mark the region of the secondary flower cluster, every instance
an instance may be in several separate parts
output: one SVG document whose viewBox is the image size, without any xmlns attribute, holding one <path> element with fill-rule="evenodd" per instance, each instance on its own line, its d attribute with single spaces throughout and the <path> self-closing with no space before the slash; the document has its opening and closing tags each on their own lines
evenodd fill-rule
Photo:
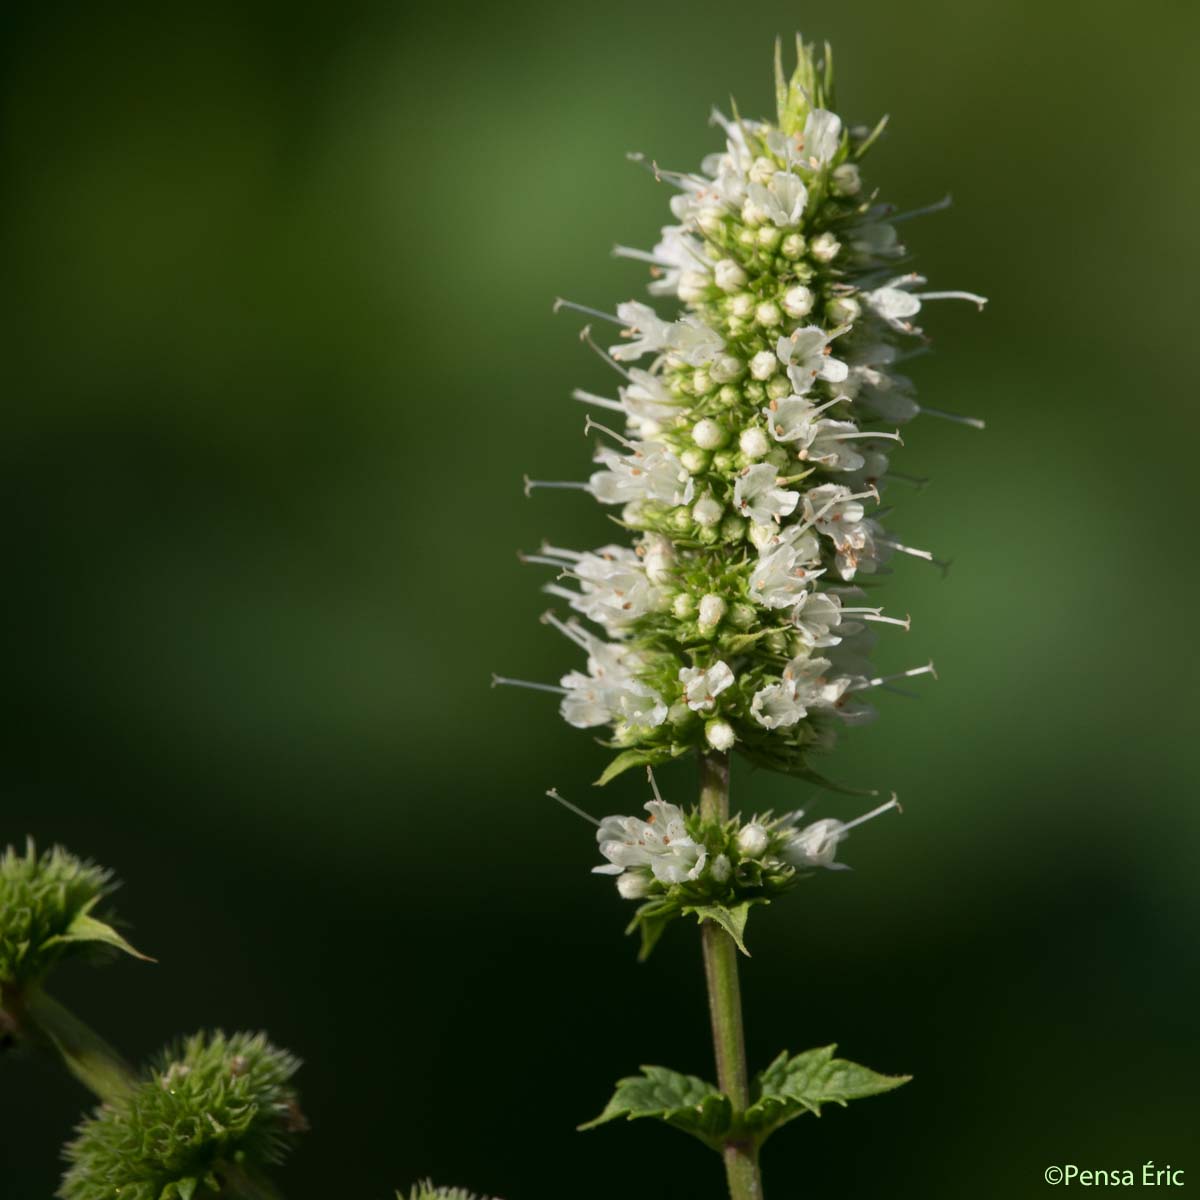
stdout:
<svg viewBox="0 0 1200 1200">
<path fill-rule="evenodd" d="M 654 798 L 645 804 L 648 820 L 630 816 L 608 816 L 599 822 L 596 837 L 605 864 L 592 869 L 594 873 L 615 876 L 619 894 L 628 901 L 668 896 L 682 907 L 718 904 L 731 908 L 748 900 L 768 898 L 791 887 L 801 873 L 815 868 L 846 869 L 834 859 L 839 845 L 853 828 L 899 805 L 895 798 L 848 823 L 828 817 L 805 825 L 801 809 L 775 818 L 770 813 L 743 821 L 738 815 L 725 822 L 707 822 L 696 809 L 689 812 L 663 800 L 651 776 Z"/>
<path fill-rule="evenodd" d="M 581 649 L 586 667 L 565 675 L 558 688 L 563 718 L 580 728 L 608 727 L 625 766 L 662 761 L 694 747 L 734 748 L 775 767 L 803 774 L 810 749 L 829 745 L 838 721 L 861 721 L 872 714 L 865 696 L 888 681 L 868 664 L 872 624 L 910 625 L 863 600 L 863 585 L 897 552 L 932 558 L 891 538 L 879 521 L 880 492 L 896 479 L 888 457 L 901 438 L 896 427 L 924 411 L 897 365 L 922 347 L 916 319 L 925 302 L 949 296 L 984 302 L 969 293 L 925 291 L 923 278 L 907 270 L 897 227 L 905 219 L 864 189 L 858 163 L 881 129 L 848 128 L 830 108 L 830 67 L 817 68 L 811 47 L 800 46 L 797 70 L 788 81 L 777 61 L 777 122 L 714 117 L 726 134 L 725 149 L 706 158 L 697 173 L 653 172 L 674 187 L 671 223 L 650 253 L 619 247 L 616 253 L 650 263 L 652 295 L 678 300 L 686 311 L 670 320 L 638 300 L 619 304 L 615 316 L 560 302 L 622 326 L 621 338 L 605 350 L 583 335 L 619 377 L 615 397 L 576 391 L 578 401 L 616 415 L 608 425 L 588 417 L 584 428 L 600 437 L 591 478 L 578 484 L 526 480 L 526 487 L 578 487 L 612 510 L 634 541 L 583 552 L 547 545 L 525 559 L 558 573 L 546 589 L 598 629 L 548 614 L 546 620 Z"/>
</svg>

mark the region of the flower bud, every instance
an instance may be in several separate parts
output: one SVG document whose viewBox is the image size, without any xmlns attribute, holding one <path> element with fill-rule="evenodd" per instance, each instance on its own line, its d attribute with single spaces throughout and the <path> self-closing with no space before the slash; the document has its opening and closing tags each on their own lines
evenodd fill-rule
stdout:
<svg viewBox="0 0 1200 1200">
<path fill-rule="evenodd" d="M 845 197 L 857 195 L 861 189 L 861 180 L 858 165 L 851 163 L 845 163 L 834 169 L 831 176 L 832 190 L 835 195 Z"/>
<path fill-rule="evenodd" d="M 764 854 L 769 845 L 770 839 L 767 831 L 763 825 L 757 822 L 750 822 L 741 828 L 737 836 L 737 842 L 738 848 L 742 855 L 749 858 L 757 858 Z"/>
<path fill-rule="evenodd" d="M 617 876 L 616 885 L 619 895 L 625 900 L 639 900 L 645 898 L 650 892 L 653 882 L 652 876 L 645 872 L 628 870 Z"/>
<path fill-rule="evenodd" d="M 810 255 L 820 263 L 830 263 L 840 251 L 841 244 L 832 233 L 826 231 L 814 238 L 810 247 Z"/>
<path fill-rule="evenodd" d="M 726 883 L 730 877 L 732 872 L 730 860 L 727 855 L 720 853 L 712 861 L 709 869 L 712 877 L 717 883 Z"/>
<path fill-rule="evenodd" d="M 778 307 L 772 302 L 765 302 L 758 305 L 755 310 L 755 319 L 758 324 L 766 327 L 770 327 L 780 324 L 782 320 L 782 315 Z"/>
<path fill-rule="evenodd" d="M 698 623 L 702 629 L 713 629 L 719 624 L 725 615 L 727 608 L 726 602 L 721 596 L 710 593 L 702 597 L 699 604 L 699 610 Z"/>
<path fill-rule="evenodd" d="M 757 618 L 757 613 L 753 605 L 741 602 L 732 606 L 729 615 L 729 621 L 734 627 L 742 630 L 749 629 L 755 622 Z"/>
<path fill-rule="evenodd" d="M 745 534 L 747 523 L 745 519 L 735 513 L 728 513 L 721 522 L 721 534 L 726 540 L 736 541 L 742 538 Z"/>
<path fill-rule="evenodd" d="M 807 247 L 804 237 L 798 233 L 790 233 L 783 241 L 781 245 L 781 253 L 790 260 L 796 261 L 803 256 Z"/>
<path fill-rule="evenodd" d="M 644 542 L 645 552 L 643 563 L 647 578 L 652 584 L 661 585 L 671 577 L 675 563 L 674 549 L 669 539 L 659 534 L 648 534 Z"/>
<path fill-rule="evenodd" d="M 751 523 L 748 533 L 749 541 L 761 552 L 778 536 L 774 526 Z"/>
<path fill-rule="evenodd" d="M 692 392 L 697 396 L 703 396 L 712 388 L 712 382 L 709 372 L 704 368 L 699 368 L 693 372 L 690 380 Z"/>
<path fill-rule="evenodd" d="M 702 208 L 697 217 L 697 223 L 702 231 L 710 235 L 716 235 L 722 230 L 725 214 L 724 209 L 718 206 Z"/>
<path fill-rule="evenodd" d="M 714 275 L 717 286 L 723 291 L 729 293 L 737 292 L 747 281 L 747 275 L 745 271 L 736 261 L 726 258 L 715 264 Z"/>
<path fill-rule="evenodd" d="M 739 440 L 739 447 L 746 456 L 753 459 L 761 458 L 771 450 L 771 443 L 764 431 L 759 426 L 752 426 L 742 431 Z"/>
<path fill-rule="evenodd" d="M 711 379 L 718 384 L 727 384 L 740 375 L 743 369 L 743 364 L 737 357 L 730 355 L 723 355 L 717 359 L 710 365 L 709 372 Z"/>
<path fill-rule="evenodd" d="M 792 393 L 792 387 L 790 381 L 784 376 L 776 375 L 767 384 L 767 395 L 774 400 L 780 400 L 785 398 Z"/>
<path fill-rule="evenodd" d="M 773 250 L 781 240 L 783 232 L 772 224 L 762 226 L 757 232 L 756 240 L 759 246 L 768 250 Z"/>
<path fill-rule="evenodd" d="M 686 592 L 682 592 L 675 597 L 672 606 L 672 613 L 681 620 L 688 619 L 695 611 L 696 606 L 693 596 Z"/>
<path fill-rule="evenodd" d="M 703 528 L 712 527 L 719 523 L 724 513 L 724 506 L 712 496 L 704 496 L 693 505 L 691 512 L 691 516 L 695 523 Z"/>
<path fill-rule="evenodd" d="M 719 422 L 706 418 L 696 423 L 692 430 L 692 438 L 696 445 L 702 449 L 711 450 L 721 447 L 728 441 L 729 433 Z"/>
<path fill-rule="evenodd" d="M 810 289 L 802 285 L 796 285 L 788 290 L 783 297 L 782 302 L 784 309 L 790 317 L 799 319 L 807 315 L 812 309 L 814 301 L 813 294 Z"/>
<path fill-rule="evenodd" d="M 692 447 L 682 452 L 680 460 L 685 469 L 692 475 L 702 473 L 708 466 L 711 460 L 710 454 L 704 450 Z"/>
<path fill-rule="evenodd" d="M 853 296 L 842 296 L 831 300 L 825 310 L 830 321 L 836 325 L 846 325 L 851 324 L 861 316 L 861 306 Z"/>
<path fill-rule="evenodd" d="M 755 296 L 750 293 L 739 293 L 730 301 L 730 311 L 735 317 L 748 318 L 753 312 L 757 302 Z"/>
<path fill-rule="evenodd" d="M 765 350 L 755 354 L 750 363 L 750 373 L 756 380 L 766 380 L 776 373 L 780 364 L 778 357 L 773 351 Z"/>
<path fill-rule="evenodd" d="M 705 727 L 705 735 L 708 742 L 715 750 L 723 752 L 732 748 L 736 741 L 736 735 L 732 727 L 725 720 L 710 720 Z"/>
</svg>

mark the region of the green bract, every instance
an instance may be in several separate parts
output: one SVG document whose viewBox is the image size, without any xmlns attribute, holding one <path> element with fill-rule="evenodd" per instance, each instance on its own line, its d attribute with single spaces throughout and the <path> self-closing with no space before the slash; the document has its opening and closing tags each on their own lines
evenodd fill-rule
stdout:
<svg viewBox="0 0 1200 1200">
<path fill-rule="evenodd" d="M 292 1055 L 271 1045 L 264 1036 L 241 1033 L 228 1037 L 219 1032 L 197 1034 L 165 1053 L 146 1079 L 124 1099 L 102 1105 L 78 1127 L 77 1136 L 63 1150 L 69 1165 L 58 1194 L 64 1200 L 185 1200 L 207 1192 L 238 1191 L 238 1182 L 281 1160 L 305 1124 L 291 1080 L 300 1063 Z"/>
<path fill-rule="evenodd" d="M 0 856 L 0 1002 L 8 988 L 19 989 L 39 981 L 59 959 L 74 951 L 104 945 L 141 957 L 112 927 L 90 915 L 97 904 L 117 887 L 109 870 L 80 859 L 58 846 L 39 855 L 31 839 L 22 854 L 9 845 Z"/>
</svg>

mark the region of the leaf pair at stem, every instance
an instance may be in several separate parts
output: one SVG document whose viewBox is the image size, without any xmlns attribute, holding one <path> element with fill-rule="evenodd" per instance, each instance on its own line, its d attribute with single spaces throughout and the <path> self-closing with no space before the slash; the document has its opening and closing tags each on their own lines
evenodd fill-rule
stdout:
<svg viewBox="0 0 1200 1200">
<path fill-rule="evenodd" d="M 783 1052 L 755 1079 L 752 1100 L 743 1112 L 737 1112 L 729 1097 L 705 1080 L 658 1066 L 642 1066 L 640 1075 L 619 1080 L 613 1096 L 599 1117 L 578 1127 L 586 1131 L 622 1117 L 629 1120 L 651 1117 L 692 1135 L 719 1153 L 729 1141 L 748 1140 L 760 1147 L 775 1130 L 807 1112 L 820 1117 L 822 1105 L 833 1102 L 844 1107 L 849 1101 L 888 1092 L 909 1081 L 910 1076 L 887 1076 L 850 1061 L 835 1057 L 836 1044 L 793 1055 Z"/>
</svg>

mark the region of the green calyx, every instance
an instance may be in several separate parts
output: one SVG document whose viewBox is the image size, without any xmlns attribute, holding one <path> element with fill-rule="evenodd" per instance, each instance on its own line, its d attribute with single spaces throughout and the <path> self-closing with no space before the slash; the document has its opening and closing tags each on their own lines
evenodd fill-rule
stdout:
<svg viewBox="0 0 1200 1200">
<path fill-rule="evenodd" d="M 57 1196 L 68 1200 L 188 1200 L 208 1193 L 257 1200 L 274 1195 L 259 1172 L 282 1160 L 305 1124 L 291 1080 L 300 1062 L 290 1054 L 271 1045 L 262 1034 L 198 1033 L 165 1052 L 141 1082 L 122 1098 L 103 1104 L 78 1127 L 76 1137 L 63 1149 L 68 1166 Z"/>
<path fill-rule="evenodd" d="M 690 1134 L 719 1152 L 730 1142 L 750 1142 L 759 1147 L 779 1128 L 807 1112 L 820 1117 L 823 1104 L 846 1105 L 849 1101 L 881 1094 L 909 1082 L 910 1076 L 885 1076 L 855 1063 L 835 1057 L 836 1046 L 831 1045 L 793 1056 L 783 1053 L 755 1079 L 749 1104 L 743 1112 L 736 1112 L 730 1100 L 713 1085 L 701 1079 L 655 1066 L 641 1067 L 641 1074 L 620 1080 L 609 1103 L 597 1118 L 578 1127 L 585 1131 L 617 1119 L 653 1118 Z"/>
</svg>

